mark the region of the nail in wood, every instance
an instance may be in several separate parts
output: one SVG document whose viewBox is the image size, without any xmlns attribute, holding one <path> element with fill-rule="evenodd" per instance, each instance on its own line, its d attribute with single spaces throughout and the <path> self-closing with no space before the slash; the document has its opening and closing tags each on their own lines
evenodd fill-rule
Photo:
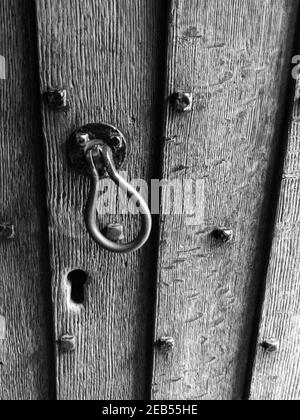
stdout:
<svg viewBox="0 0 300 420">
<path fill-rule="evenodd" d="M 15 229 L 14 225 L 6 223 L 1 223 L 0 221 L 0 241 L 4 241 L 11 240 L 15 238 Z"/>
<path fill-rule="evenodd" d="M 168 353 L 172 351 L 174 349 L 175 345 L 175 340 L 171 337 L 162 337 L 162 338 L 158 340 L 157 344 L 159 348 L 162 352 Z"/>
<path fill-rule="evenodd" d="M 75 341 L 75 337 L 71 335 L 65 335 L 61 337 L 59 341 L 60 349 L 64 352 L 74 352 L 75 350 L 76 343 Z"/>
</svg>

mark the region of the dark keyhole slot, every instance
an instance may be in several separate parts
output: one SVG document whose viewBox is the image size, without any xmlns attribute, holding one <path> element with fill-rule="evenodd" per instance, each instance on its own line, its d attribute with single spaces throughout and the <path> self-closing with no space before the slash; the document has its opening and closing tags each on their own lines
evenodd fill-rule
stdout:
<svg viewBox="0 0 300 420">
<path fill-rule="evenodd" d="M 84 271 L 80 270 L 75 270 L 68 274 L 68 281 L 70 282 L 71 288 L 71 298 L 72 302 L 79 305 L 84 303 L 85 297 L 85 285 L 87 282 L 87 275 Z"/>
</svg>

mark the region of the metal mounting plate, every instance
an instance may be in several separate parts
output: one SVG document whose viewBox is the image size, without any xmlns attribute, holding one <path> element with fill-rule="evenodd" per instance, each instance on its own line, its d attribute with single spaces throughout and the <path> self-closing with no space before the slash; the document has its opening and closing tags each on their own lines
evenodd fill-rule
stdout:
<svg viewBox="0 0 300 420">
<path fill-rule="evenodd" d="M 127 146 L 126 141 L 122 133 L 118 129 L 111 125 L 100 123 L 98 124 L 89 124 L 80 128 L 73 133 L 67 143 L 67 151 L 69 160 L 72 167 L 77 171 L 85 175 L 89 175 L 89 167 L 86 156 L 88 151 L 92 149 L 94 146 L 106 144 L 110 147 L 113 153 L 114 162 L 117 170 L 121 168 L 125 160 L 127 151 Z M 105 177 L 108 175 L 100 162 L 96 162 L 97 168 L 101 177 Z"/>
</svg>

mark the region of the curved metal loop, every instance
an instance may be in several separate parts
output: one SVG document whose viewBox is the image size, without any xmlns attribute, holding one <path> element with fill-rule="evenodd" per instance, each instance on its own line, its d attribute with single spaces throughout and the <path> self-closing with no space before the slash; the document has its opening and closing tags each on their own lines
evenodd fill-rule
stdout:
<svg viewBox="0 0 300 420">
<path fill-rule="evenodd" d="M 86 223 L 88 231 L 94 240 L 102 247 L 108 251 L 123 254 L 136 251 L 143 247 L 148 240 L 151 233 L 152 225 L 152 219 L 150 211 L 147 204 L 138 192 L 119 175 L 115 166 L 111 149 L 106 144 L 95 147 L 87 152 L 87 157 L 90 168 L 91 179 L 92 181 L 91 190 L 86 210 Z M 94 159 L 95 150 L 98 152 L 96 156 L 101 157 L 105 168 L 109 176 L 120 189 L 127 193 L 128 199 L 134 199 L 139 208 L 142 218 L 142 227 L 139 235 L 133 242 L 126 244 L 119 244 L 111 241 L 104 236 L 98 228 L 97 217 L 98 187 L 101 179 L 98 172 Z"/>
</svg>

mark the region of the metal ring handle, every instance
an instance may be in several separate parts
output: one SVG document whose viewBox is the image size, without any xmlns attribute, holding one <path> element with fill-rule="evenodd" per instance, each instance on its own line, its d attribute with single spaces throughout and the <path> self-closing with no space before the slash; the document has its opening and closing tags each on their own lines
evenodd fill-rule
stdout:
<svg viewBox="0 0 300 420">
<path fill-rule="evenodd" d="M 146 202 L 136 190 L 119 175 L 114 163 L 111 149 L 105 144 L 103 145 L 98 145 L 87 152 L 87 158 L 90 169 L 91 181 L 91 189 L 86 210 L 86 222 L 87 228 L 92 238 L 103 248 L 111 252 L 123 254 L 136 251 L 143 247 L 148 240 L 151 233 L 152 225 L 152 219 L 150 211 Z M 95 164 L 94 157 L 95 150 L 97 151 L 103 161 L 106 170 L 109 176 L 122 191 L 126 192 L 129 199 L 135 198 L 134 199 L 139 207 L 142 219 L 142 228 L 138 237 L 130 243 L 126 244 L 119 244 L 111 241 L 104 236 L 99 230 L 97 222 L 97 214 L 98 188 L 101 178 Z"/>
</svg>

